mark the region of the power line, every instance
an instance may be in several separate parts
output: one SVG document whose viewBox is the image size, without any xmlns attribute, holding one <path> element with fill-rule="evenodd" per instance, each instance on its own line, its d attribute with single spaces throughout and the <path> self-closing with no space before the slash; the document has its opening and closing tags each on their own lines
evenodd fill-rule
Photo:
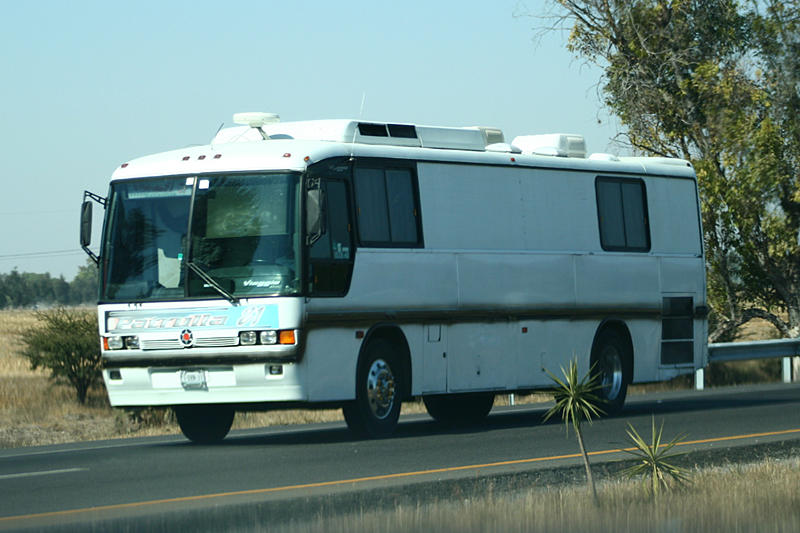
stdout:
<svg viewBox="0 0 800 533">
<path fill-rule="evenodd" d="M 85 253 L 81 250 L 70 249 L 66 250 L 47 251 L 37 252 L 32 252 L 0 255 L 0 260 L 43 257 L 74 255 Z"/>
<path fill-rule="evenodd" d="M 48 214 L 71 213 L 76 213 L 79 211 L 76 209 L 59 209 L 55 210 L 34 210 L 11 212 L 0 212 L 0 216 L 14 216 L 37 215 Z"/>
</svg>

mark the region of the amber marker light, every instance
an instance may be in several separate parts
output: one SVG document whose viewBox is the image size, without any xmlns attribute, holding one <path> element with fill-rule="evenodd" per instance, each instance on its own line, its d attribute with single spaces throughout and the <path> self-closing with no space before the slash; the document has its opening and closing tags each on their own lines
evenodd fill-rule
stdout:
<svg viewBox="0 0 800 533">
<path fill-rule="evenodd" d="M 294 330 L 282 330 L 279 334 L 279 344 L 295 344 L 295 335 Z"/>
</svg>

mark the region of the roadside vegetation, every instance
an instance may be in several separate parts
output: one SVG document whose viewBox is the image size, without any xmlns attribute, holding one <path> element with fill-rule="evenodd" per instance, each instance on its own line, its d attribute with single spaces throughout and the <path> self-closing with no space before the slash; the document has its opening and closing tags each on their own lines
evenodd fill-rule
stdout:
<svg viewBox="0 0 800 533">
<path fill-rule="evenodd" d="M 556 376 L 548 371 L 548 374 L 555 384 L 551 391 L 554 401 L 554 406 L 547 411 L 544 416 L 545 421 L 558 414 L 564 422 L 566 434 L 572 426 L 578 442 L 583 461 L 588 485 L 592 492 L 594 500 L 598 504 L 598 496 L 590 465 L 581 427 L 584 420 L 591 424 L 593 417 L 599 417 L 604 413 L 601 407 L 602 401 L 596 393 L 600 387 L 598 376 L 593 374 L 591 369 L 583 378 L 579 378 L 577 361 L 572 359 L 566 369 L 562 368 L 563 377 Z"/>
<path fill-rule="evenodd" d="M 637 481 L 622 479 L 598 482 L 598 505 L 594 503 L 592 495 L 580 486 L 522 488 L 512 493 L 490 493 L 480 497 L 435 502 L 377 510 L 366 508 L 356 513 L 308 517 L 280 526 L 273 524 L 253 531 L 307 532 L 315 531 L 340 532 L 392 531 L 520 532 L 548 532 L 579 531 L 584 533 L 618 531 L 657 532 L 705 532 L 761 531 L 792 532 L 800 530 L 800 458 L 781 461 L 768 460 L 755 464 L 737 465 L 691 470 L 692 484 L 675 491 L 662 493 L 656 503 Z"/>
</svg>

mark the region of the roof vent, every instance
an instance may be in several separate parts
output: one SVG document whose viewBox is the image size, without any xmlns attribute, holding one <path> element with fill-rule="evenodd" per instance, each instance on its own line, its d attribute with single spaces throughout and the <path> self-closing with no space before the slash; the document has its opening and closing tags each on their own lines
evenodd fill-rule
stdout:
<svg viewBox="0 0 800 533">
<path fill-rule="evenodd" d="M 612 154 L 606 153 L 593 153 L 587 158 L 595 161 L 608 161 L 619 162 L 620 160 L 618 156 Z"/>
<path fill-rule="evenodd" d="M 513 153 L 520 154 L 521 150 L 517 147 L 506 143 L 494 143 L 486 146 L 486 152 L 498 152 Z"/>
<path fill-rule="evenodd" d="M 563 157 L 582 158 L 586 158 L 586 148 L 583 136 L 575 134 L 545 134 L 541 135 L 532 135 L 518 136 L 512 141 L 512 145 L 519 147 L 523 153 L 528 153 L 538 155 L 545 155 Z"/>
<path fill-rule="evenodd" d="M 473 126 L 463 129 L 476 130 L 480 131 L 484 139 L 485 146 L 496 144 L 505 143 L 504 135 L 501 129 L 493 127 Z"/>
</svg>

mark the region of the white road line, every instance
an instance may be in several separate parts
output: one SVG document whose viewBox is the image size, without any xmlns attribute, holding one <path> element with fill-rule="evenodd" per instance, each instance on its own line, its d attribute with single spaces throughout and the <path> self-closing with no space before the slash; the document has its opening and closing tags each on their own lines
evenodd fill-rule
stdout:
<svg viewBox="0 0 800 533">
<path fill-rule="evenodd" d="M 7 479 L 20 478 L 41 476 L 48 475 L 52 475 L 61 474 L 84 471 L 88 471 L 88 468 L 70 468 L 68 469 L 64 469 L 45 471 L 33 472 L 29 472 L 13 474 L 0 475 L 0 480 Z"/>
</svg>

